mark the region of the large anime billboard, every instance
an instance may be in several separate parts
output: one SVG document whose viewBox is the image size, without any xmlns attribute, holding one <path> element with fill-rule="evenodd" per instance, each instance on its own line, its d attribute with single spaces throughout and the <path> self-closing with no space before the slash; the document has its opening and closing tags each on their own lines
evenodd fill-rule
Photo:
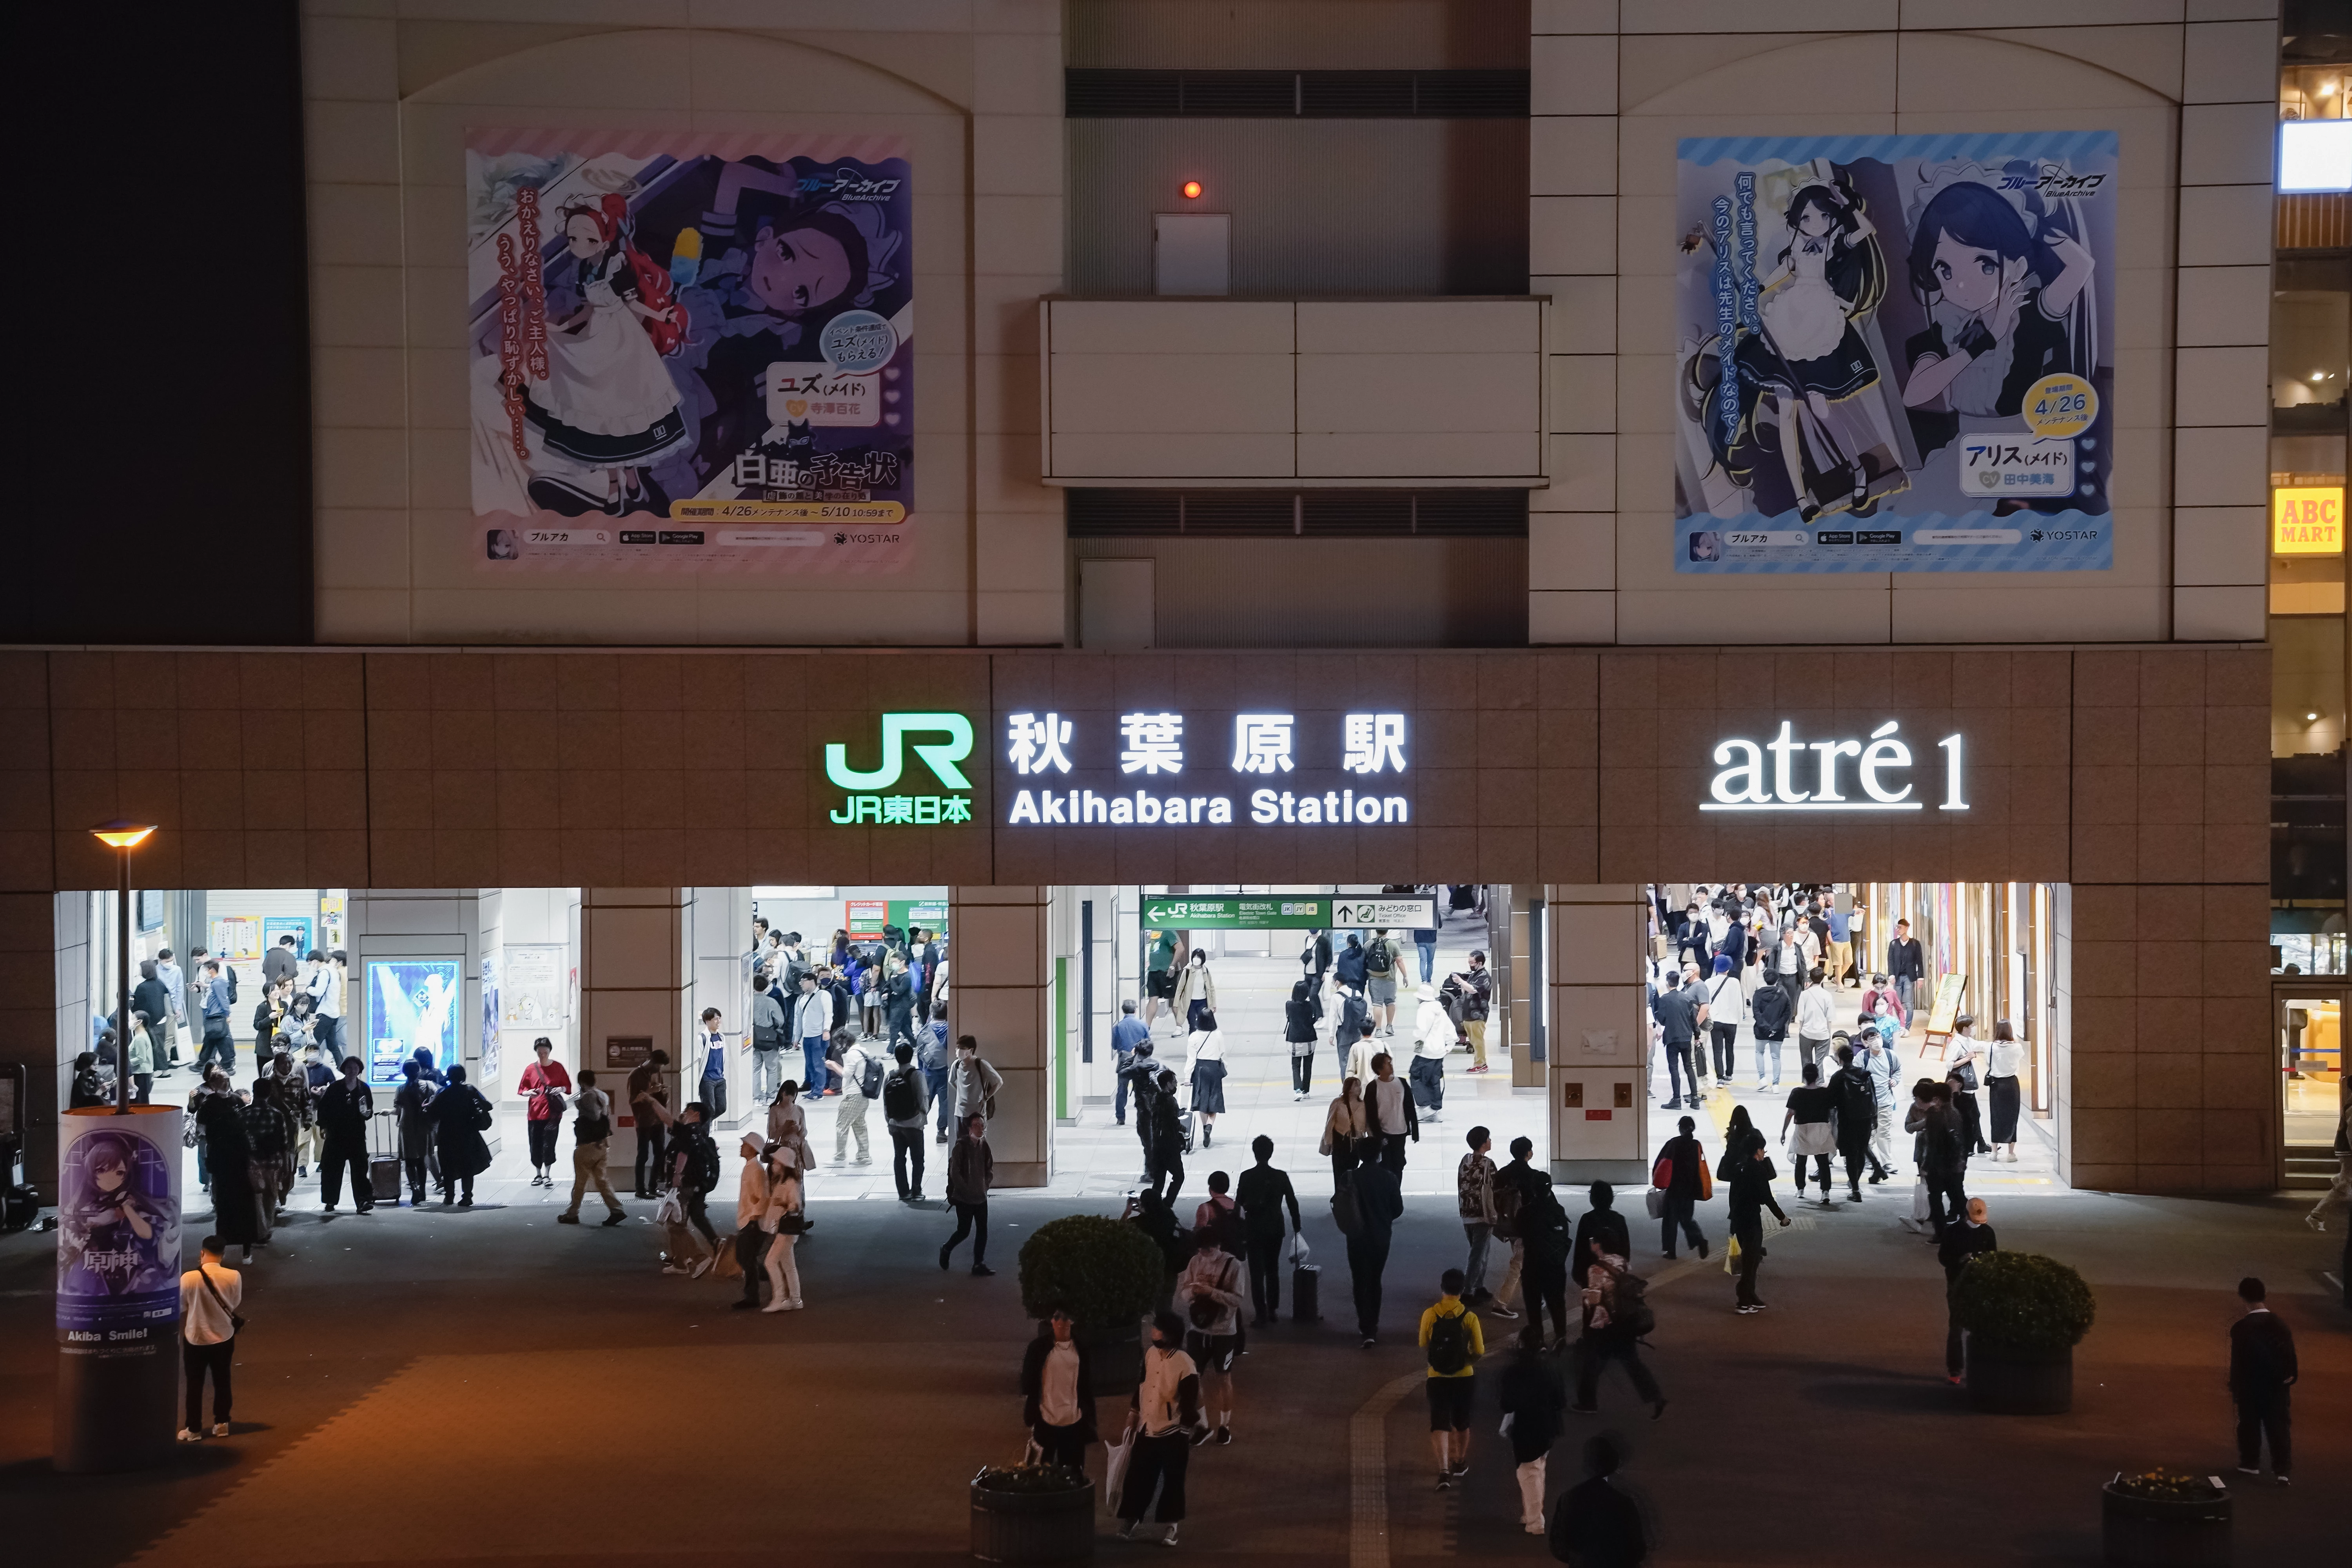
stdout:
<svg viewBox="0 0 2352 1568">
<path fill-rule="evenodd" d="M 2116 136 L 2110 131 L 2028 133 L 1685 139 L 1677 146 L 1675 568 L 1697 574 L 2101 570 L 2112 564 L 2113 395 Z"/>
<path fill-rule="evenodd" d="M 467 137 L 468 340 L 476 557 L 484 569 L 814 573 L 900 569 L 912 556 L 910 166 L 894 139 L 478 130 Z"/>
</svg>

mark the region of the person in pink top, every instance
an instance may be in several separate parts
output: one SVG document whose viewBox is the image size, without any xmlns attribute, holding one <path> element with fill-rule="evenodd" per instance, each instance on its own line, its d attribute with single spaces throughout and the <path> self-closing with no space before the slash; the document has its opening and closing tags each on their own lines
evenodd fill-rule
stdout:
<svg viewBox="0 0 2352 1568">
<path fill-rule="evenodd" d="M 557 1138 L 572 1082 L 564 1067 L 553 1058 L 553 1045 L 547 1037 L 534 1040 L 534 1061 L 523 1070 L 517 1092 L 528 1097 L 528 1131 L 530 1157 L 534 1168 L 533 1185 L 552 1187 Z"/>
</svg>

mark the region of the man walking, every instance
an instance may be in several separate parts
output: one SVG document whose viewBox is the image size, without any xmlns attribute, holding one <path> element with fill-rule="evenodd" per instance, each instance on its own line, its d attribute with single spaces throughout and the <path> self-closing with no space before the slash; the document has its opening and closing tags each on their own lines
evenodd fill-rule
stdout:
<svg viewBox="0 0 2352 1568">
<path fill-rule="evenodd" d="M 179 1037 L 186 1023 L 186 978 L 174 961 L 173 949 L 166 947 L 158 950 L 156 960 L 158 977 L 167 988 L 168 1018 L 161 1022 L 166 1032 L 167 1052 L 165 1059 L 158 1065 L 158 1072 L 167 1073 L 180 1067 Z"/>
<path fill-rule="evenodd" d="M 203 966 L 200 994 L 202 1040 L 194 1068 L 200 1079 L 215 1059 L 234 1082 L 236 1075 L 236 1049 L 229 1019 L 232 1000 L 231 990 L 219 961 L 207 959 Z"/>
<path fill-rule="evenodd" d="M 1956 1385 L 1962 1383 L 1965 1367 L 1963 1331 L 1957 1317 L 1957 1291 L 1965 1270 L 1977 1258 L 1997 1249 L 1998 1242 L 1989 1220 L 1989 1207 L 1982 1199 L 1971 1199 L 1962 1222 L 1948 1228 L 1938 1248 L 1938 1258 L 1947 1278 L 1948 1331 L 1946 1352 L 1948 1380 Z"/>
<path fill-rule="evenodd" d="M 1851 932 L 1853 918 L 1851 910 L 1843 904 L 1843 895 L 1837 895 L 1827 916 L 1828 931 L 1824 965 L 1829 982 L 1833 986 L 1843 985 L 1845 975 L 1853 969 Z"/>
<path fill-rule="evenodd" d="M 337 1059 L 346 1053 L 343 1034 L 346 997 L 347 953 L 340 948 L 328 954 L 314 949 L 309 957 L 320 961 L 307 985 L 314 1004 L 314 1026 L 317 1037 L 331 1059 Z"/>
<path fill-rule="evenodd" d="M 291 933 L 282 935 L 264 956 L 262 979 L 266 990 L 273 988 L 281 981 L 291 981 L 300 967 L 296 951 L 297 940 Z"/>
<path fill-rule="evenodd" d="M 666 1079 L 667 1053 L 657 1049 L 651 1052 L 647 1060 L 632 1069 L 625 1082 L 625 1094 L 635 1131 L 635 1195 L 641 1199 L 652 1199 L 666 1183 L 665 1148 L 667 1130 L 672 1121 Z"/>
<path fill-rule="evenodd" d="M 941 1270 L 949 1268 L 953 1249 L 970 1234 L 973 1240 L 971 1274 L 976 1277 L 992 1277 L 994 1271 L 984 1263 L 988 1226 L 987 1194 L 992 1184 L 993 1155 L 985 1140 L 986 1119 L 975 1111 L 959 1123 L 959 1135 L 949 1158 L 945 1182 L 946 1194 L 957 1215 L 956 1230 L 940 1250 L 939 1260 Z"/>
<path fill-rule="evenodd" d="M 920 1203 L 924 1163 L 924 1123 L 930 1104 L 922 1072 L 913 1065 L 914 1048 L 902 1043 L 894 1048 L 895 1066 L 881 1083 L 885 1123 L 892 1142 L 894 1182 L 900 1203 Z"/>
<path fill-rule="evenodd" d="M 866 1118 L 869 1100 L 879 1096 L 884 1072 L 879 1053 L 870 1053 L 845 1031 L 835 1037 L 841 1050 L 842 1094 L 836 1112 L 835 1165 L 845 1163 L 847 1146 L 853 1133 L 857 1146 L 856 1164 L 871 1164 Z"/>
<path fill-rule="evenodd" d="M 1146 1143 L 1145 1184 L 1171 1206 L 1184 1179 L 1182 1127 L 1176 1103 L 1176 1079 L 1172 1070 L 1163 1069 L 1159 1073 L 1149 1105 L 1149 1134 Z"/>
<path fill-rule="evenodd" d="M 1121 1084 L 1132 1090 L 1135 1112 L 1135 1126 L 1147 1174 L 1141 1179 L 1148 1181 L 1155 1131 L 1151 1107 L 1158 1093 L 1158 1079 L 1161 1069 L 1156 1058 L 1153 1042 L 1148 1037 L 1137 1044 L 1128 1066 L 1121 1069 Z"/>
<path fill-rule="evenodd" d="M 1478 1318 L 1464 1302 L 1465 1276 L 1461 1269 L 1447 1269 L 1441 1278 L 1441 1300 L 1425 1310 L 1420 1320 L 1418 1342 L 1427 1354 L 1426 1392 L 1430 1413 L 1431 1446 L 1437 1468 L 1436 1490 L 1449 1490 L 1454 1479 L 1468 1473 L 1471 1418 L 1475 1406 L 1476 1362 L 1484 1353 L 1483 1331 Z"/>
<path fill-rule="evenodd" d="M 1399 1175 L 1383 1162 L 1378 1141 L 1367 1138 L 1349 1182 L 1356 1215 L 1356 1231 L 1345 1238 L 1353 1294 L 1364 1349 L 1376 1346 L 1382 1292 L 1382 1276 L 1390 1252 L 1394 1221 L 1403 1212 Z"/>
<path fill-rule="evenodd" d="M 1580 1414 L 1595 1414 L 1599 1377 L 1607 1362 L 1622 1362 L 1640 1397 L 1652 1405 L 1654 1420 L 1663 1415 L 1666 1401 L 1655 1379 L 1641 1359 L 1637 1342 L 1649 1328 L 1643 1284 L 1632 1273 L 1624 1258 L 1602 1251 L 1599 1238 L 1588 1243 L 1589 1282 L 1581 1294 L 1590 1315 L 1580 1342 L 1576 1400 L 1571 1408 Z"/>
<path fill-rule="evenodd" d="M 1921 943 L 1911 936 L 1908 920 L 1899 920 L 1887 949 L 1887 973 L 1903 1009 L 1907 1032 L 1907 1018 L 1916 1011 L 1918 987 L 1924 977 L 1924 957 Z"/>
<path fill-rule="evenodd" d="M 1809 973 L 1807 986 L 1797 1000 L 1796 1016 L 1801 1069 L 1823 1058 L 1836 1029 L 1833 994 L 1822 971 L 1816 969 Z M 1824 1067 L 1824 1073 L 1835 1069 Z"/>
<path fill-rule="evenodd" d="M 1399 947 L 1385 929 L 1378 929 L 1365 953 L 1366 990 L 1377 1034 L 1393 1037 L 1401 961 Z"/>
<path fill-rule="evenodd" d="M 207 1376 L 213 1384 L 214 1437 L 229 1436 L 232 1401 L 232 1375 L 237 1309 L 242 1300 L 242 1276 L 225 1263 L 225 1242 L 217 1236 L 206 1236 L 201 1243 L 199 1267 L 180 1276 L 180 1300 L 185 1383 L 185 1424 L 178 1435 L 181 1443 L 199 1442 L 205 1434 L 202 1423 L 203 1393 Z"/>
<path fill-rule="evenodd" d="M 1697 1106 L 1705 1101 L 1692 1054 L 1693 1039 L 1705 1016 L 1705 994 L 1699 985 L 1696 964 L 1686 964 L 1681 973 L 1679 984 L 1662 990 L 1651 1004 L 1652 1014 L 1661 1026 L 1672 1091 L 1666 1109 Z"/>
<path fill-rule="evenodd" d="M 2264 1282 L 2252 1276 L 2241 1280 L 2237 1292 L 2245 1310 L 2231 1329 L 2230 1390 L 2238 1410 L 2238 1468 L 2241 1474 L 2258 1475 L 2263 1439 L 2269 1441 L 2273 1473 L 2280 1486 L 2291 1484 L 2292 1458 L 2289 1391 L 2299 1376 L 2294 1337 L 2286 1325 L 2267 1308 Z"/>
<path fill-rule="evenodd" d="M 1533 1322 L 1518 1335 L 1518 1352 L 1498 1378 L 1498 1404 L 1504 1414 L 1504 1429 L 1513 1454 L 1521 1502 L 1521 1524 L 1526 1534 L 1545 1534 L 1544 1501 L 1549 1453 L 1560 1433 L 1565 1398 L 1554 1369 L 1545 1361 L 1541 1324 Z"/>
<path fill-rule="evenodd" d="M 1489 1253 L 1496 1218 L 1496 1169 L 1490 1157 L 1491 1135 L 1484 1125 L 1472 1128 L 1465 1136 L 1469 1151 L 1457 1167 L 1457 1211 L 1465 1230 L 1469 1250 L 1463 1271 L 1465 1300 L 1479 1307 L 1493 1299 L 1485 1285 Z"/>
<path fill-rule="evenodd" d="M 575 1141 L 573 1161 L 574 1177 L 569 1207 L 558 1216 L 559 1223 L 579 1224 L 579 1213 L 585 1192 L 592 1184 L 608 1209 L 605 1226 L 621 1225 L 626 1215 L 610 1185 L 607 1172 L 608 1144 L 612 1128 L 611 1097 L 596 1088 L 596 1075 L 593 1069 L 583 1069 L 579 1076 L 577 1095 L 573 1101 Z"/>
<path fill-rule="evenodd" d="M 1838 1067 L 1830 1084 L 1835 1094 L 1835 1140 L 1843 1163 L 1851 1202 L 1861 1203 L 1861 1171 L 1866 1161 L 1873 1167 L 1872 1184 L 1885 1181 L 1886 1170 L 1872 1149 L 1880 1113 L 1875 1089 L 1868 1070 L 1855 1061 L 1853 1047 L 1849 1042 L 1836 1045 L 1833 1058 Z"/>
<path fill-rule="evenodd" d="M 1133 1065 L 1137 1049 L 1150 1040 L 1149 1026 L 1136 1016 L 1137 1005 L 1132 999 L 1121 1001 L 1121 1018 L 1113 1026 L 1110 1036 L 1110 1045 L 1115 1056 L 1115 1123 L 1125 1126 L 1130 1085 L 1128 1074 Z"/>
<path fill-rule="evenodd" d="M 1242 1173 L 1234 1187 L 1234 1197 L 1243 1214 L 1254 1326 L 1265 1326 L 1278 1318 L 1280 1300 L 1280 1248 L 1285 1236 L 1284 1209 L 1287 1207 L 1289 1234 L 1302 1234 L 1298 1203 L 1288 1173 L 1270 1164 L 1276 1145 L 1270 1137 L 1260 1133 L 1251 1143 L 1255 1164 Z"/>
<path fill-rule="evenodd" d="M 1706 1026 L 1713 1054 L 1712 1071 L 1715 1087 L 1729 1089 L 1736 1065 L 1736 1042 L 1744 1009 L 1738 966 L 1730 953 L 1717 953 L 1713 961 L 1713 973 L 1706 984 Z M 1761 1054 L 1758 1058 L 1760 1089 Z"/>
<path fill-rule="evenodd" d="M 364 1067 L 359 1057 L 348 1057 L 341 1062 L 342 1077 L 320 1093 L 318 1116 L 324 1140 L 321 1183 L 322 1213 L 335 1213 L 346 1168 L 350 1173 L 355 1207 L 362 1215 L 372 1212 L 375 1203 L 369 1174 L 366 1125 L 373 1113 L 372 1091 L 361 1077 Z"/>
</svg>

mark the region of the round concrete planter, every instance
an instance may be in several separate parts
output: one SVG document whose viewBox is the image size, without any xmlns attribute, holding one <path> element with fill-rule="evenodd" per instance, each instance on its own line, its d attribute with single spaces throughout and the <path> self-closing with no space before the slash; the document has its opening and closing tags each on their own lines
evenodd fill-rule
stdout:
<svg viewBox="0 0 2352 1568">
<path fill-rule="evenodd" d="M 1051 1564 L 1081 1562 L 1093 1558 L 1096 1486 L 1089 1479 L 1084 1487 L 1059 1491 L 1023 1492 L 992 1489 L 974 1482 L 971 1488 L 971 1548 L 973 1557 L 982 1563 L 1006 1564 Z"/>
<path fill-rule="evenodd" d="M 2072 1350 L 2029 1352 L 2000 1346 L 1971 1334 L 1967 1342 L 1967 1386 L 1971 1406 L 1989 1413 L 2024 1415 L 2063 1414 L 2072 1407 Z"/>
<path fill-rule="evenodd" d="M 2104 1561 L 2116 1568 L 2230 1568 L 2231 1558 L 2232 1500 L 2229 1495 L 2198 1500 L 2151 1500 L 2124 1493 L 2111 1483 L 2102 1489 Z"/>
</svg>

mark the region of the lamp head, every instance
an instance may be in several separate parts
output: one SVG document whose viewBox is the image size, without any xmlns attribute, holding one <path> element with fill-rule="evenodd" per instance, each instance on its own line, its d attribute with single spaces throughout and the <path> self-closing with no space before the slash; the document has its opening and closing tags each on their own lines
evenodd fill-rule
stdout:
<svg viewBox="0 0 2352 1568">
<path fill-rule="evenodd" d="M 118 819 L 90 829 L 92 835 L 110 847 L 128 850 L 138 846 L 155 830 L 154 825 L 135 823 L 127 819 Z"/>
</svg>

